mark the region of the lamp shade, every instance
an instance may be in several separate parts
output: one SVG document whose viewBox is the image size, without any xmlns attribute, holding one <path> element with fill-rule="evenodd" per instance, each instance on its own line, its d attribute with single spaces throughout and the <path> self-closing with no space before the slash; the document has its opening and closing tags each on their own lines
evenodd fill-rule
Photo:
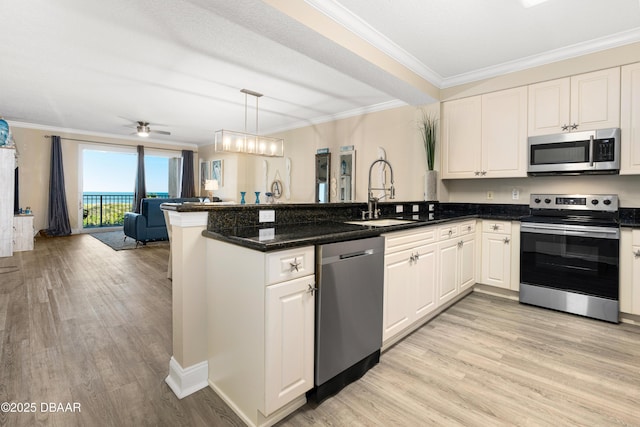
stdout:
<svg viewBox="0 0 640 427">
<path fill-rule="evenodd" d="M 216 180 L 206 180 L 205 183 L 205 190 L 208 191 L 213 191 L 218 190 L 218 181 Z"/>
</svg>

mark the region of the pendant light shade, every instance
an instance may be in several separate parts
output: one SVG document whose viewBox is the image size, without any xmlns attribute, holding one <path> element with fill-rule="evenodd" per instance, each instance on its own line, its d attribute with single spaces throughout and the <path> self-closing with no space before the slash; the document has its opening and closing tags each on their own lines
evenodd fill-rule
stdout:
<svg viewBox="0 0 640 427">
<path fill-rule="evenodd" d="M 281 138 L 275 138 L 264 136 L 260 136 L 258 132 L 258 99 L 262 94 L 246 89 L 242 89 L 241 92 L 245 93 L 245 132 L 227 130 L 223 129 L 215 132 L 214 145 L 215 152 L 225 152 L 249 154 L 272 157 L 284 157 L 284 140 Z M 256 97 L 256 111 L 255 134 L 247 133 L 247 96 L 250 95 Z"/>
</svg>

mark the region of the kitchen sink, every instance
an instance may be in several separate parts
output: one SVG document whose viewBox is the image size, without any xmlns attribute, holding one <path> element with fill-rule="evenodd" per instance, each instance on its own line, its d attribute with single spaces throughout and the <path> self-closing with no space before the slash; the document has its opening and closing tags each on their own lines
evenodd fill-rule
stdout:
<svg viewBox="0 0 640 427">
<path fill-rule="evenodd" d="M 346 221 L 345 223 L 365 226 L 382 227 L 406 224 L 416 222 L 413 220 L 400 219 L 392 218 L 385 218 L 381 219 L 364 220 L 350 221 Z"/>
</svg>

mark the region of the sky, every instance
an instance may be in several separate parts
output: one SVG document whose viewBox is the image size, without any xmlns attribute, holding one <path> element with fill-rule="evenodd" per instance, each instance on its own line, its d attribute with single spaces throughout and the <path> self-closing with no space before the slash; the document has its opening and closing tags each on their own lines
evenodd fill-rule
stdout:
<svg viewBox="0 0 640 427">
<path fill-rule="evenodd" d="M 137 154 L 108 151 L 83 150 L 83 192 L 134 192 L 137 158 Z M 160 192 L 168 192 L 168 158 L 145 155 L 145 178 L 147 193 Z"/>
</svg>

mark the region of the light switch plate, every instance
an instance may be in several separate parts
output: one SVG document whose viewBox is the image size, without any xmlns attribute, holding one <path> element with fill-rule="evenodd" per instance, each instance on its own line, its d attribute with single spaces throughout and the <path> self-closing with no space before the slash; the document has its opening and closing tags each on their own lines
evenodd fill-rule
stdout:
<svg viewBox="0 0 640 427">
<path fill-rule="evenodd" d="M 419 212 L 419 205 L 412 205 L 412 212 Z"/>
<path fill-rule="evenodd" d="M 259 213 L 259 221 L 260 223 L 267 222 L 275 222 L 275 210 L 260 210 Z"/>
</svg>

